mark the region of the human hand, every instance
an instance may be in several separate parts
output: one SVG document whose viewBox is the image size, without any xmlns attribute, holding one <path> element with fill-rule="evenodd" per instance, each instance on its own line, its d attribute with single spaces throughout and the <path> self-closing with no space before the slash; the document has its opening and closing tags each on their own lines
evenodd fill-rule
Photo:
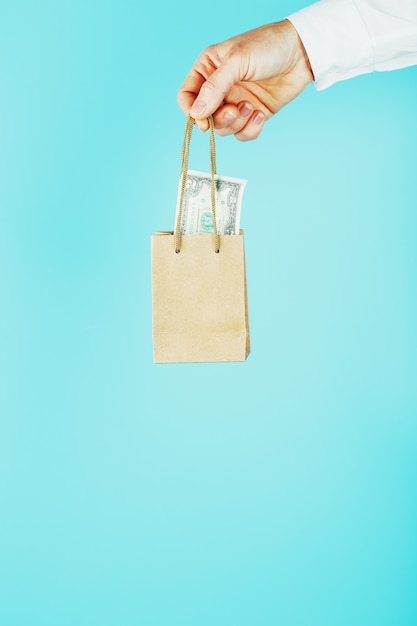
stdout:
<svg viewBox="0 0 417 626">
<path fill-rule="evenodd" d="M 185 114 L 191 114 L 201 130 L 208 130 L 208 116 L 213 115 L 215 129 L 219 135 L 234 134 L 237 139 L 242 141 L 254 139 L 261 133 L 264 122 L 299 94 L 314 79 L 307 55 L 296 30 L 288 20 L 282 20 L 247 32 L 207 48 L 201 53 L 180 89 L 178 95 L 178 103 Z"/>
</svg>

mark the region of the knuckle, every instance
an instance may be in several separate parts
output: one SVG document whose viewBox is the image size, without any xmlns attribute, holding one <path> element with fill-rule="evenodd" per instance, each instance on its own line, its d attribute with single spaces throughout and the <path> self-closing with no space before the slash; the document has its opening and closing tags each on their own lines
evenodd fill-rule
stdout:
<svg viewBox="0 0 417 626">
<path fill-rule="evenodd" d="M 204 51 L 203 54 L 205 57 L 210 59 L 213 58 L 216 53 L 218 46 L 217 44 L 210 44 L 212 45 L 208 45 Z"/>
<path fill-rule="evenodd" d="M 262 129 L 246 128 L 241 131 L 235 134 L 235 136 L 238 140 L 243 142 L 257 139 Z"/>
<path fill-rule="evenodd" d="M 202 86 L 200 91 L 203 91 L 204 89 L 204 92 L 211 93 L 215 92 L 217 88 L 216 83 L 210 78 L 205 81 L 205 82 Z"/>
<path fill-rule="evenodd" d="M 218 128 L 217 127 L 216 132 L 218 135 L 223 137 L 226 136 L 233 134 L 233 131 L 230 129 L 226 127 L 222 127 L 224 128 Z"/>
</svg>

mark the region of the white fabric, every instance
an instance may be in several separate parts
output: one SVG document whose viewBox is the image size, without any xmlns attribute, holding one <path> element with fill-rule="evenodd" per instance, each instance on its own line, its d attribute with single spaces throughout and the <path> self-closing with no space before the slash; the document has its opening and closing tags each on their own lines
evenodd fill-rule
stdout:
<svg viewBox="0 0 417 626">
<path fill-rule="evenodd" d="M 314 84 L 318 90 L 327 88 L 336 82 L 374 71 L 383 71 L 397 69 L 417 64 L 417 0 L 322 0 L 287 17 L 297 30 L 308 55 L 314 76 Z"/>
</svg>

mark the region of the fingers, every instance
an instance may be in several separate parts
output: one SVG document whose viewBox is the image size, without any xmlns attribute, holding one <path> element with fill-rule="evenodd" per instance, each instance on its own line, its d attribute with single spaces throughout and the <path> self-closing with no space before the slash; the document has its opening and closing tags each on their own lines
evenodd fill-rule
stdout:
<svg viewBox="0 0 417 626">
<path fill-rule="evenodd" d="M 250 102 L 242 102 L 237 105 L 227 104 L 220 107 L 213 116 L 214 124 L 217 134 L 221 136 L 224 136 L 233 134 L 239 141 L 247 141 L 257 138 L 261 131 L 266 118 L 263 112 L 255 109 Z"/>
<path fill-rule="evenodd" d="M 229 103 L 225 103 L 217 109 L 217 110 L 213 115 L 214 125 L 219 135 L 233 134 L 241 130 L 247 122 L 254 110 L 252 105 L 248 102 L 242 102 L 237 104 Z"/>
<path fill-rule="evenodd" d="M 241 141 L 246 141 L 253 140 L 257 138 L 261 132 L 265 121 L 266 121 L 265 115 L 259 111 L 255 111 L 250 118 L 245 126 L 238 132 L 234 134 L 235 138 Z"/>
<path fill-rule="evenodd" d="M 225 136 L 233 134 L 239 141 L 247 141 L 257 138 L 261 131 L 266 118 L 264 113 L 255 109 L 253 105 L 247 100 L 236 105 L 231 103 L 222 104 L 213 114 L 214 128 L 219 136 Z M 207 131 L 209 127 L 208 118 L 194 120 L 196 125 L 203 132 Z M 182 103 L 186 103 L 186 94 L 183 94 Z M 187 110 L 180 103 L 181 108 L 186 111 Z M 193 96 L 190 95 L 190 101 Z"/>
</svg>

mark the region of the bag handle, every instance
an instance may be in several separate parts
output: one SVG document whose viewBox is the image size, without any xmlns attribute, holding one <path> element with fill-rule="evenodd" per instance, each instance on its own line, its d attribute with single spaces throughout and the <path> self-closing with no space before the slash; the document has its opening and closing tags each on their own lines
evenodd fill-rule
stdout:
<svg viewBox="0 0 417 626">
<path fill-rule="evenodd" d="M 180 190 L 179 209 L 175 228 L 174 237 L 175 253 L 181 252 L 181 223 L 183 211 L 183 206 L 188 169 L 190 145 L 192 132 L 194 123 L 194 119 L 188 114 L 186 121 L 183 143 L 181 153 L 181 167 L 180 171 L 181 183 Z M 216 163 L 215 141 L 214 132 L 214 124 L 212 116 L 209 116 L 210 134 L 210 156 L 211 178 L 211 196 L 213 229 L 213 249 L 215 253 L 219 253 L 220 249 L 220 242 L 217 229 L 216 212 L 216 190 L 215 185 Z"/>
</svg>

